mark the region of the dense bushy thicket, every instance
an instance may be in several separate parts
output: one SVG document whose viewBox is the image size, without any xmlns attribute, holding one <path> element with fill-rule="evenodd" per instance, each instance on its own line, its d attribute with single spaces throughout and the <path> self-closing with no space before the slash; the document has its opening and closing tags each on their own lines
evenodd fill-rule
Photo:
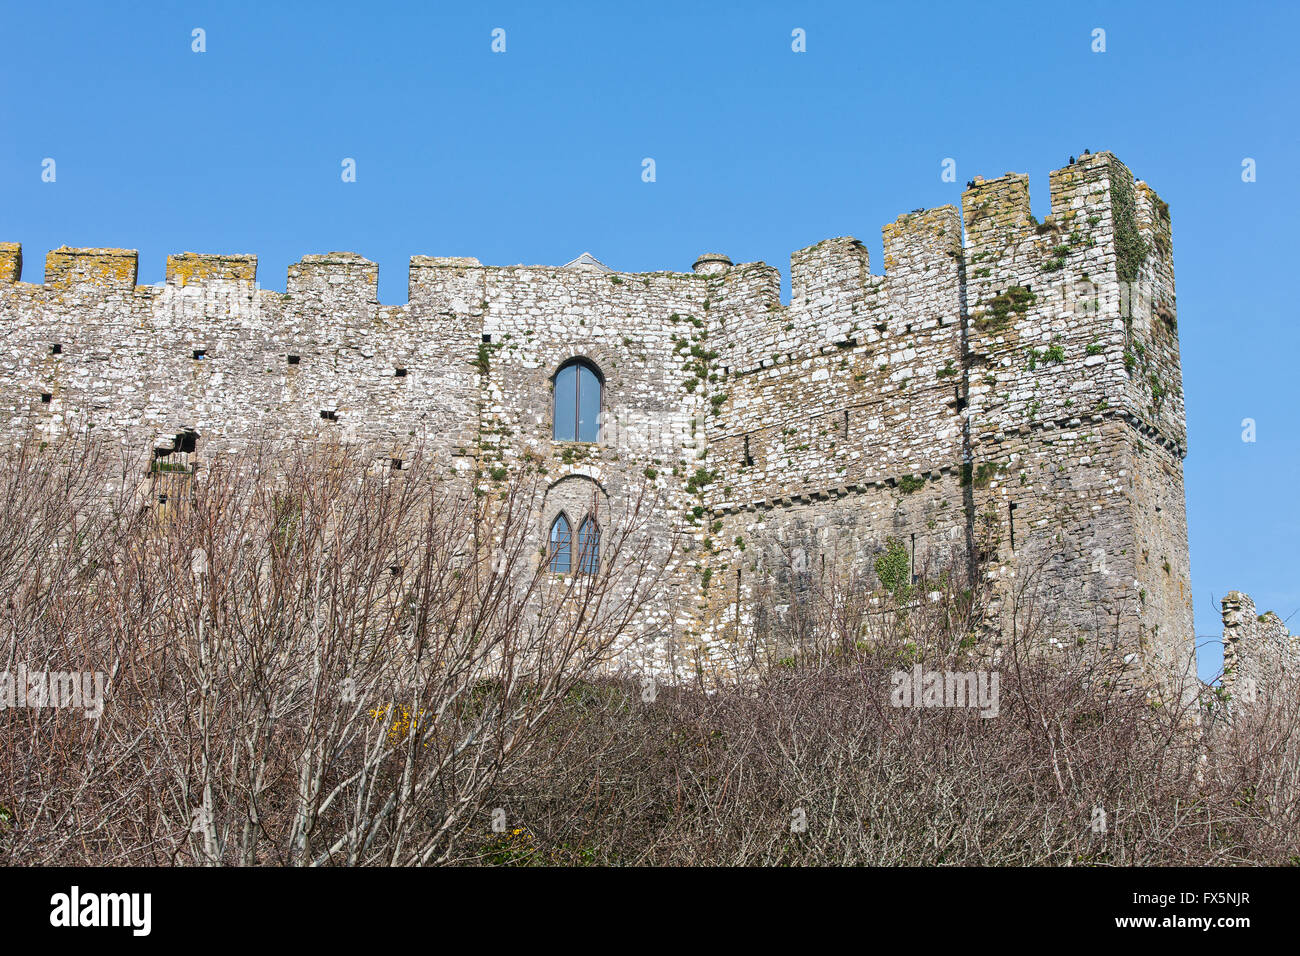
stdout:
<svg viewBox="0 0 1300 956">
<path fill-rule="evenodd" d="M 663 580 L 666 557 L 645 544 L 654 502 L 642 495 L 604 529 L 599 573 L 558 577 L 538 570 L 537 487 L 525 482 L 484 497 L 418 462 L 394 475 L 337 448 L 209 462 L 201 476 L 168 475 L 169 505 L 160 512 L 146 467 L 112 462 L 91 442 L 54 447 L 26 446 L 0 459 L 0 671 L 103 671 L 109 682 L 99 720 L 66 708 L 0 709 L 0 863 L 192 865 L 659 864 L 686 865 L 1231 864 L 1300 862 L 1300 715 L 1294 688 L 1211 726 L 1199 695 L 1168 685 L 1156 696 L 1113 679 L 1099 641 L 1044 653 L 1046 620 L 1024 620 L 1014 639 L 990 653 L 979 583 L 936 575 L 920 594 L 834 573 L 817 575 L 770 607 L 763 635 L 743 635 L 738 682 L 670 684 L 607 669 Z M 915 669 L 997 674 L 997 708 L 895 706 L 898 675 Z"/>
</svg>

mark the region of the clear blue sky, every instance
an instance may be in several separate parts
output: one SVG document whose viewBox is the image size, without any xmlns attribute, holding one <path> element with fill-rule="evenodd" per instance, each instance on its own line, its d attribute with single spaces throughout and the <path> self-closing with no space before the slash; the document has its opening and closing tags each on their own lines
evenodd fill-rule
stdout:
<svg viewBox="0 0 1300 956">
<path fill-rule="evenodd" d="M 473 255 L 490 264 L 561 263 L 587 249 L 618 270 L 688 269 L 698 252 L 723 251 L 736 261 L 766 260 L 788 273 L 789 252 L 826 237 L 851 233 L 865 240 L 881 272 L 880 225 L 915 207 L 953 203 L 973 175 L 1029 172 L 1036 215 L 1048 212 L 1047 172 L 1086 148 L 1112 150 L 1171 204 L 1190 451 L 1186 477 L 1198 633 L 1218 634 L 1217 598 L 1236 587 L 1285 617 L 1300 607 L 1295 555 L 1300 524 L 1300 428 L 1294 372 L 1300 339 L 1296 318 L 1297 134 L 1297 13 L 1294 5 L 1075 3 L 586 3 L 88 3 L 7 3 L 0 40 L 0 240 L 24 243 L 27 281 L 41 281 L 44 251 L 59 245 L 138 247 L 141 283 L 161 281 L 168 252 L 256 252 L 263 288 L 283 289 L 287 265 L 307 253 L 351 249 L 379 262 L 381 300 L 404 302 L 410 254 Z M 957 183 L 940 182 L 943 158 L 957 160 Z M 343 158 L 357 160 L 357 183 L 340 181 Z M 1257 182 L 1241 182 L 1242 158 L 1257 160 Z M 206 30 L 207 53 L 191 52 L 192 28 Z M 642 158 L 656 159 L 657 182 L 641 182 Z M 807 53 L 791 52 L 791 30 L 806 30 Z M 1106 29 L 1107 52 L 1091 52 L 1093 28 Z M 506 53 L 490 51 L 494 27 L 506 29 Z M 56 183 L 40 181 L 44 158 L 56 159 Z M 1257 442 L 1240 440 L 1245 417 L 1257 421 Z M 1209 647 L 1201 673 L 1218 671 L 1218 648 Z"/>
</svg>

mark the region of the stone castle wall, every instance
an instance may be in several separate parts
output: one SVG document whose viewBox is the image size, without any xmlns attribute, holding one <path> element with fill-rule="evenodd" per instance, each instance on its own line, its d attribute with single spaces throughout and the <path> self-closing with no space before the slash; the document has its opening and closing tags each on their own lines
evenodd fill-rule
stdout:
<svg viewBox="0 0 1300 956">
<path fill-rule="evenodd" d="M 349 252 L 307 257 L 290 268 L 285 294 L 258 289 L 253 256 L 172 256 L 161 286 L 137 286 L 133 251 L 65 249 L 48 254 L 44 285 L 21 283 L 21 248 L 0 245 L 0 398 L 9 440 L 33 430 L 49 438 L 92 424 L 132 449 L 164 448 L 181 432 L 197 432 L 200 456 L 236 450 L 261 437 L 312 439 L 331 434 L 399 460 L 418 447 L 491 488 L 529 469 L 543 473 L 549 490 L 537 517 L 539 544 L 559 509 L 612 516 L 645 492 L 660 496 L 657 540 L 677 553 L 661 602 L 644 621 L 646 666 L 681 673 L 732 669 L 751 631 L 754 588 L 782 590 L 792 569 L 818 573 L 828 564 L 869 577 L 874 557 L 891 537 L 906 544 L 920 573 L 971 573 L 970 556 L 978 550 L 1007 616 L 1028 580 L 1065 641 L 1102 637 L 1136 658 L 1177 663 L 1192 653 L 1191 605 L 1181 461 L 1186 447 L 1167 207 L 1112 156 L 1103 152 L 1051 173 L 1051 217 L 1039 224 L 1031 217 L 1026 176 L 973 181 L 961 204 L 904 215 L 884 228 L 884 274 L 872 274 L 866 248 L 850 237 L 826 240 L 791 256 L 791 304 L 782 305 L 776 268 L 703 255 L 692 273 L 613 273 L 594 268 L 486 267 L 472 259 L 413 257 L 406 305 L 377 303 L 377 265 Z M 604 378 L 601 441 L 591 444 L 551 440 L 551 379 L 563 361 L 587 358 Z"/>
<path fill-rule="evenodd" d="M 1268 706 L 1277 703 L 1278 694 L 1294 694 L 1300 676 L 1300 636 L 1289 633 L 1283 620 L 1273 611 L 1259 614 L 1253 600 L 1243 592 L 1231 591 L 1222 599 L 1223 641 L 1223 675 L 1221 685 L 1232 707 Z"/>
</svg>

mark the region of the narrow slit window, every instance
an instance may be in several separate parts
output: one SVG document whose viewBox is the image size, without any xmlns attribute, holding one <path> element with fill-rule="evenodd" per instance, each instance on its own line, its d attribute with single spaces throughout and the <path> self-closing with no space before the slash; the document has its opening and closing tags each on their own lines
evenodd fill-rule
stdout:
<svg viewBox="0 0 1300 956">
<path fill-rule="evenodd" d="M 287 357 L 287 361 L 289 365 L 298 365 L 300 362 L 300 356 L 295 354 L 289 354 Z"/>
<path fill-rule="evenodd" d="M 593 516 L 587 516 L 580 526 L 578 536 L 578 572 L 588 574 L 595 574 L 598 568 L 599 560 L 600 532 Z"/>
<path fill-rule="evenodd" d="M 571 529 L 567 518 L 562 512 L 554 521 L 550 530 L 549 557 L 549 570 L 554 573 L 568 573 L 571 568 Z"/>
</svg>

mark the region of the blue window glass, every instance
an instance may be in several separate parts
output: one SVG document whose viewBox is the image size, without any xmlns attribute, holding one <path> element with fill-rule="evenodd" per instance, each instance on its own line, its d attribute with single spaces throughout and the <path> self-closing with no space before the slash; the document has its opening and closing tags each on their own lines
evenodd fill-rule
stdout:
<svg viewBox="0 0 1300 956">
<path fill-rule="evenodd" d="M 599 380 L 592 369 L 584 365 L 578 365 L 577 422 L 577 441 L 594 442 L 598 441 L 599 418 L 601 403 L 601 388 Z"/>
<path fill-rule="evenodd" d="M 578 569 L 579 573 L 595 574 L 599 564 L 599 529 L 594 519 L 588 515 L 580 526 L 578 536 Z"/>
<path fill-rule="evenodd" d="M 553 436 L 555 440 L 564 441 L 576 440 L 576 421 L 578 365 L 572 364 L 560 369 L 555 378 L 554 389 L 554 407 Z"/>
<path fill-rule="evenodd" d="M 549 570 L 556 573 L 568 573 L 571 568 L 571 529 L 566 516 L 562 513 L 556 517 L 551 527 L 550 534 L 549 559 Z"/>
<path fill-rule="evenodd" d="M 553 438 L 559 441 L 597 442 L 599 438 L 599 418 L 601 407 L 601 381 L 594 368 L 583 362 L 576 361 L 563 366 L 555 376 L 554 395 Z"/>
</svg>

